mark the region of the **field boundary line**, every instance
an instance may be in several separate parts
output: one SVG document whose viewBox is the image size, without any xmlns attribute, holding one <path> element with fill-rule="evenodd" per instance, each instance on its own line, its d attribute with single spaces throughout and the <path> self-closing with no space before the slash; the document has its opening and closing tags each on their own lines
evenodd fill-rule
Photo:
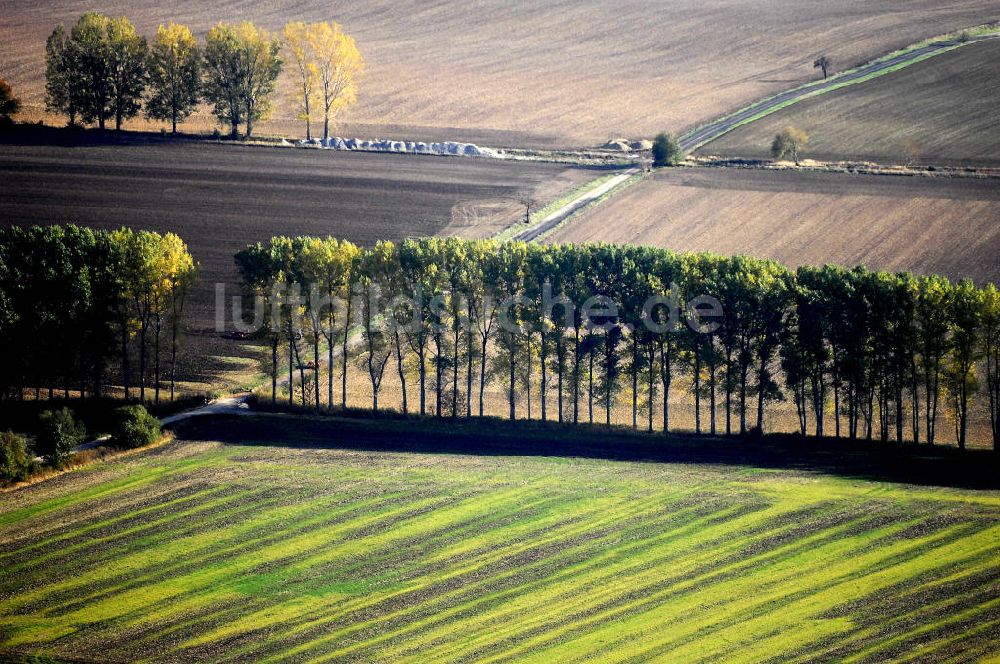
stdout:
<svg viewBox="0 0 1000 664">
<path fill-rule="evenodd" d="M 853 68 L 837 73 L 826 79 L 811 81 L 760 100 L 693 129 L 680 136 L 679 143 L 686 152 L 692 152 L 737 129 L 797 103 L 835 90 L 869 81 L 968 45 L 1000 38 L 1000 30 L 994 27 L 992 31 L 979 33 L 964 40 L 945 37 L 922 41 Z"/>
<path fill-rule="evenodd" d="M 586 186 L 581 188 L 581 193 L 531 227 L 515 235 L 514 240 L 527 242 L 536 241 L 560 225 L 567 219 L 583 209 L 602 200 L 611 192 L 619 188 L 632 178 L 642 173 L 637 167 L 626 169 L 597 186 Z M 607 177 L 603 176 L 589 183 L 592 184 Z"/>
</svg>

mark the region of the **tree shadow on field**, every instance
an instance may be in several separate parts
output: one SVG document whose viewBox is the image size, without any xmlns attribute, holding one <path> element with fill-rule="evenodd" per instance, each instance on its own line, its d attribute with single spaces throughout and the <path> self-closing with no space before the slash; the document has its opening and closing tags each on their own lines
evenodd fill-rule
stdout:
<svg viewBox="0 0 1000 664">
<path fill-rule="evenodd" d="M 988 450 L 961 451 L 955 448 L 886 444 L 872 442 L 809 438 L 780 434 L 757 439 L 635 433 L 627 430 L 533 422 L 510 422 L 489 418 L 480 420 L 385 417 L 376 419 L 348 416 L 331 417 L 281 414 L 191 418 L 175 431 L 180 440 L 212 440 L 234 444 L 307 448 L 332 448 L 361 451 L 500 456 L 560 456 L 634 462 L 727 465 L 834 475 L 849 478 L 968 489 L 1000 489 L 1000 456 Z"/>
<path fill-rule="evenodd" d="M 210 134 L 180 133 L 176 135 L 164 134 L 158 132 L 129 130 L 117 131 L 111 129 L 101 130 L 95 128 L 69 127 L 56 127 L 37 124 L 21 123 L 0 127 L 0 145 L 30 146 L 84 147 L 111 145 L 130 145 L 161 144 L 167 141 L 214 141 L 214 137 Z"/>
</svg>

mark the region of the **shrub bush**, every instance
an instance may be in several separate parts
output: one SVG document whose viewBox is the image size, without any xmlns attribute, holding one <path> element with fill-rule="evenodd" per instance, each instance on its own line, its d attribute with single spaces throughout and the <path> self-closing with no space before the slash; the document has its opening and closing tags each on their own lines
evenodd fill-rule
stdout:
<svg viewBox="0 0 1000 664">
<path fill-rule="evenodd" d="M 656 136 L 652 149 L 653 163 L 654 167 L 675 166 L 679 164 L 684 160 L 685 156 L 683 151 L 673 136 L 667 133 L 662 133 Z"/>
<path fill-rule="evenodd" d="M 86 428 L 74 415 L 70 409 L 64 407 L 57 410 L 49 410 L 42 412 L 39 418 L 39 425 L 36 443 L 36 449 L 39 454 L 46 457 L 54 466 L 59 467 L 69 456 L 75 447 L 83 443 L 86 437 Z"/>
<path fill-rule="evenodd" d="M 0 433 L 0 480 L 8 482 L 20 481 L 27 478 L 33 465 L 31 455 L 25 438 L 7 430 L 7 432 Z"/>
<path fill-rule="evenodd" d="M 110 441 L 111 445 L 124 449 L 132 449 L 151 444 L 160 436 L 161 431 L 159 421 L 141 405 L 131 405 L 118 408 L 115 412 L 115 420 Z"/>
</svg>

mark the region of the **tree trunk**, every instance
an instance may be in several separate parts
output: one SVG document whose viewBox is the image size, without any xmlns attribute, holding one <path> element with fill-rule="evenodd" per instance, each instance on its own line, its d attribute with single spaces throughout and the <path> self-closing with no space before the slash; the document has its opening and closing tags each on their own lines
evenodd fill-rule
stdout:
<svg viewBox="0 0 1000 664">
<path fill-rule="evenodd" d="M 839 439 L 841 436 L 840 409 L 840 392 L 839 394 L 840 384 L 839 365 L 837 357 L 836 347 L 833 350 L 833 383 L 834 395 L 835 437 Z"/>
<path fill-rule="evenodd" d="M 593 348 L 591 348 L 588 353 L 589 359 L 589 373 L 588 377 L 589 381 L 588 390 L 588 409 L 589 423 L 593 425 L 594 419 L 593 413 L 594 399 L 594 355 Z"/>
<path fill-rule="evenodd" d="M 732 374 L 732 347 L 726 346 L 726 362 L 725 375 L 726 384 L 725 389 L 726 395 L 725 400 L 726 422 L 726 437 L 731 436 L 732 432 L 732 397 L 733 393 Z"/>
<path fill-rule="evenodd" d="M 418 360 L 419 364 L 418 369 L 419 378 L 420 416 L 426 415 L 426 340 L 422 341 L 418 351 Z"/>
<path fill-rule="evenodd" d="M 333 405 L 333 390 L 334 376 L 333 372 L 334 362 L 334 351 L 333 330 L 331 325 L 330 333 L 326 338 L 328 349 L 327 355 L 328 359 L 328 367 L 327 371 L 328 379 L 328 408 L 332 411 Z"/>
<path fill-rule="evenodd" d="M 277 368 L 279 339 L 276 334 L 272 338 L 272 365 L 271 369 L 272 387 L 272 405 L 276 405 Z"/>
<path fill-rule="evenodd" d="M 441 339 L 441 335 L 438 331 L 434 336 L 435 350 L 435 416 L 440 418 L 442 414 L 442 361 L 441 354 L 442 348 Z"/>
<path fill-rule="evenodd" d="M 347 297 L 347 307 L 344 324 L 344 333 L 342 339 L 342 386 L 341 403 L 342 409 L 346 409 L 346 395 L 347 379 L 348 357 L 348 347 L 350 328 L 352 302 L 352 298 Z"/>
<path fill-rule="evenodd" d="M 694 373 L 693 380 L 695 403 L 695 430 L 696 434 L 701 434 L 701 414 L 700 410 L 701 400 L 701 395 L 700 391 L 701 385 L 701 378 L 700 373 L 701 365 L 701 361 L 698 344 L 696 345 L 694 353 Z"/>
<path fill-rule="evenodd" d="M 397 365 L 397 370 L 401 385 L 402 401 L 402 406 L 403 416 L 408 415 L 408 405 L 405 372 L 403 366 L 402 348 L 400 336 L 398 329 L 394 329 L 394 337 L 396 349 Z"/>
<path fill-rule="evenodd" d="M 660 348 L 661 362 L 660 371 L 662 390 L 662 406 L 663 430 L 664 434 L 668 434 L 670 429 L 669 418 L 669 394 L 672 377 L 671 374 L 671 351 L 669 347 L 669 341 L 660 340 Z"/>
<path fill-rule="evenodd" d="M 176 321 L 172 321 L 171 336 L 171 357 L 170 380 L 170 399 L 172 403 L 175 398 L 176 368 L 177 346 L 177 325 Z"/>
<path fill-rule="evenodd" d="M 311 142 L 311 122 L 308 90 L 304 88 L 303 94 L 305 115 L 305 121 L 307 130 L 306 135 L 307 140 Z"/>
<path fill-rule="evenodd" d="M 767 370 L 766 365 L 767 358 L 766 353 L 762 350 L 758 357 L 760 369 L 760 373 L 758 377 L 758 394 L 757 415 L 756 426 L 758 435 L 764 434 L 763 423 L 764 411 L 765 389 L 765 378 Z"/>
<path fill-rule="evenodd" d="M 526 418 L 530 421 L 532 417 L 531 379 L 533 370 L 533 354 L 531 344 L 531 335 L 529 332 L 526 347 L 527 356 L 526 361 L 527 365 L 526 370 Z"/>
<path fill-rule="evenodd" d="M 145 404 L 146 359 L 146 338 L 148 323 L 144 320 L 140 320 L 140 327 L 139 352 L 139 381 L 140 403 Z"/>
<path fill-rule="evenodd" d="M 655 345 L 649 341 L 647 359 L 648 363 L 647 372 L 647 387 L 648 401 L 647 426 L 649 434 L 653 432 L 654 406 L 653 408 L 654 398 L 655 348 Z"/>
<path fill-rule="evenodd" d="M 481 352 L 480 365 L 479 388 L 479 416 L 483 418 L 484 412 L 484 394 L 486 378 L 487 356 L 487 352 L 488 340 L 485 334 L 481 338 Z"/>
<path fill-rule="evenodd" d="M 459 345 L 460 337 L 460 328 L 456 323 L 453 333 L 453 350 L 452 373 L 452 419 L 457 418 L 458 408 L 458 369 L 460 353 Z"/>
<path fill-rule="evenodd" d="M 295 349 L 295 356 L 299 371 L 300 377 L 300 384 L 302 392 L 301 395 L 301 404 L 304 408 L 307 404 L 307 398 L 304 361 L 303 363 L 298 346 L 297 341 L 294 343 Z"/>
<path fill-rule="evenodd" d="M 469 316 L 469 323 L 470 327 L 467 329 L 466 342 L 466 399 L 466 417 L 471 419 L 472 413 L 473 373 L 473 339 L 471 327 L 472 316 L 470 309 Z"/>
<path fill-rule="evenodd" d="M 319 347 L 319 332 L 314 332 L 313 336 L 314 364 L 313 374 L 314 382 L 314 398 L 315 408 L 318 412 L 321 407 L 320 390 L 319 375 L 320 377 Z"/>
<path fill-rule="evenodd" d="M 123 320 L 120 325 L 121 327 L 121 351 L 122 377 L 124 393 L 124 398 L 127 402 L 130 397 L 129 372 L 128 338 L 127 321 Z M 23 396 L 23 389 L 21 393 Z"/>
<path fill-rule="evenodd" d="M 509 418 L 511 421 L 515 420 L 516 413 L 515 410 L 515 386 L 516 352 L 513 340 L 511 340 L 510 345 L 508 349 L 509 353 L 509 389 L 508 394 L 509 404 Z"/>
<path fill-rule="evenodd" d="M 632 337 L 633 341 L 631 374 L 632 382 L 632 422 L 633 430 L 637 430 L 638 406 L 638 397 L 637 393 L 638 385 L 638 365 L 637 361 L 638 355 L 638 345 L 636 335 L 633 333 Z"/>
<path fill-rule="evenodd" d="M 574 327 L 574 355 L 573 378 L 573 423 L 577 424 L 579 420 L 579 374 L 580 352 L 580 332 L 578 327 Z"/>
<path fill-rule="evenodd" d="M 565 330 L 560 327 L 557 345 L 557 386 L 558 392 L 557 399 L 558 423 L 564 422 L 564 383 L 565 361 L 565 349 L 563 335 Z"/>
<path fill-rule="evenodd" d="M 160 368 L 160 348 L 161 326 L 161 318 L 158 312 L 155 317 L 154 340 L 154 403 L 158 405 L 160 401 L 160 381 L 161 377 Z"/>
<path fill-rule="evenodd" d="M 541 418 L 543 422 L 547 421 L 547 343 L 544 330 L 540 335 L 540 365 L 541 373 L 540 396 Z"/>
</svg>

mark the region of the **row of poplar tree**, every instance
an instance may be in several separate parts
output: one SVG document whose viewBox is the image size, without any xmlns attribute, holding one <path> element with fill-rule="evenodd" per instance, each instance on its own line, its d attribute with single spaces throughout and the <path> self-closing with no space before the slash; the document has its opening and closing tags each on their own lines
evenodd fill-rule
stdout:
<svg viewBox="0 0 1000 664">
<path fill-rule="evenodd" d="M 456 416 L 484 412 L 484 391 L 491 382 L 503 387 L 512 420 L 522 399 L 530 419 L 535 398 L 542 418 L 576 422 L 593 416 L 595 399 L 608 425 L 615 402 L 631 396 L 633 426 L 654 429 L 654 410 L 660 409 L 663 431 L 670 431 L 671 381 L 684 374 L 694 398 L 696 431 L 739 433 L 763 429 L 768 404 L 789 398 L 795 405 L 801 433 L 934 443 L 942 410 L 951 408 L 958 445 L 966 446 L 971 398 L 986 384 L 994 445 L 1000 449 L 1000 294 L 992 283 L 981 290 L 971 282 L 828 266 L 790 270 L 775 262 L 751 257 L 677 253 L 650 247 L 608 245 L 552 245 L 432 238 L 379 243 L 369 251 L 333 238 L 277 237 L 235 255 L 247 295 L 256 299 L 271 346 L 272 399 L 276 399 L 279 345 L 288 344 L 288 381 L 294 386 L 294 367 L 298 367 L 304 405 L 323 406 L 317 380 L 309 397 L 303 355 L 311 349 L 318 377 L 321 345 L 327 346 L 327 406 L 334 406 L 334 365 L 341 364 L 340 401 L 346 405 L 349 356 L 368 374 L 375 411 L 385 373 L 393 364 L 402 388 L 402 412 L 410 412 L 406 381 L 418 381 L 419 413 Z M 723 315 L 710 327 L 690 305 L 683 310 L 691 322 L 656 331 L 642 321 L 667 322 L 668 306 L 647 307 L 651 296 L 690 302 L 703 294 L 721 302 Z M 284 295 L 289 284 L 343 299 L 344 307 L 323 306 L 320 300 L 291 300 Z M 618 305 L 616 314 L 586 318 L 582 304 L 596 294 L 608 297 Z M 545 307 L 545 290 L 576 303 L 574 309 Z M 518 327 L 497 324 L 500 311 Z M 553 390 L 557 413 L 548 412 Z"/>
<path fill-rule="evenodd" d="M 247 21 L 236 24 L 219 23 L 211 29 L 200 46 L 188 27 L 173 23 L 160 25 L 151 43 L 138 33 L 129 19 L 92 12 L 83 15 L 68 32 L 62 25 L 57 26 L 46 43 L 46 106 L 49 111 L 67 115 L 71 126 L 81 120 L 104 129 L 108 120 L 113 118 L 116 129 L 144 109 L 148 118 L 171 122 L 173 132 L 203 101 L 211 105 L 218 120 L 229 127 L 232 136 L 237 138 L 242 124 L 249 137 L 256 121 L 266 119 L 273 105 L 276 82 L 283 68 L 282 47 L 286 47 L 294 66 L 296 99 L 307 125 L 316 108 L 323 113 L 325 139 L 328 135 L 331 118 L 345 105 L 355 101 L 355 80 L 364 66 L 354 41 L 335 23 L 289 23 L 284 30 L 285 41 Z"/>
<path fill-rule="evenodd" d="M 7 352 L 0 369 L 0 400 L 23 399 L 29 396 L 107 396 L 109 386 L 118 378 L 126 396 L 134 394 L 135 379 L 140 400 L 147 401 L 147 389 L 158 403 L 162 386 L 174 398 L 178 351 L 183 329 L 184 304 L 197 270 L 184 242 L 177 235 L 122 229 L 105 232 L 70 225 L 56 226 L 7 227 L 0 230 L 0 343 Z"/>
</svg>

